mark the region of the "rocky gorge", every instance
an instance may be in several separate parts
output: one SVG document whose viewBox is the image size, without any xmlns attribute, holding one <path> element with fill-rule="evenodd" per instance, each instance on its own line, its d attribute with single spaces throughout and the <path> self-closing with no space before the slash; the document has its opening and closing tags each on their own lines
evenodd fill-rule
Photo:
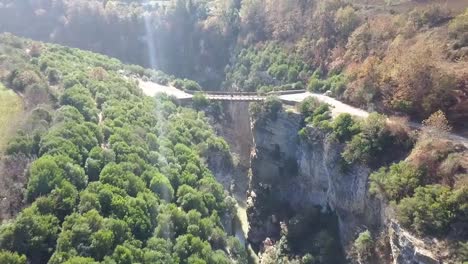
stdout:
<svg viewBox="0 0 468 264">
<path fill-rule="evenodd" d="M 301 136 L 297 133 L 304 125 L 304 118 L 301 114 L 288 110 L 279 112 L 276 118 L 263 119 L 245 118 L 249 116 L 247 104 L 226 103 L 223 108 L 225 122 L 214 127 L 220 136 L 224 136 L 236 158 L 231 167 L 221 166 L 223 162 L 212 157 L 208 160 L 219 181 L 236 196 L 241 206 L 246 206 L 249 229 L 245 236 L 254 249 L 261 254 L 267 247 L 279 242 L 283 234 L 282 225 L 293 221 L 299 215 L 312 210 L 317 210 L 328 217 L 313 215 L 326 220 L 328 227 L 336 231 L 343 256 L 352 263 L 442 263 L 434 253 L 428 250 L 432 241 L 421 240 L 400 226 L 394 220 L 385 203 L 369 194 L 368 177 L 372 170 L 364 165 L 344 166 L 341 154 L 345 145 L 331 138 L 320 129 L 308 125 Z M 361 261 L 353 250 L 353 243 L 359 233 L 365 230 L 370 230 L 379 236 L 379 254 L 371 260 Z M 308 229 L 309 225 L 304 225 L 299 228 Z M 308 230 L 302 230 L 306 235 Z"/>
</svg>

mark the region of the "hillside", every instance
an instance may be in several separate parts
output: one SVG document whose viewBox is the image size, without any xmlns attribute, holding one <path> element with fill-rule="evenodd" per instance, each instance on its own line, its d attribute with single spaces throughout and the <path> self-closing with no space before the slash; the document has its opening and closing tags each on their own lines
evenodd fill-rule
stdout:
<svg viewBox="0 0 468 264">
<path fill-rule="evenodd" d="M 74 49 L 30 41 L 5 34 L 0 36 L 4 59 L 0 66 L 7 75 L 2 79 L 6 86 L 23 95 L 28 104 L 27 120 L 19 126 L 22 130 L 12 138 L 1 161 L 3 197 L 2 210 L 10 206 L 1 217 L 4 223 L 0 226 L 0 263 L 37 263 L 137 263 L 245 263 L 247 254 L 237 238 L 227 235 L 231 232 L 229 225 L 236 212 L 234 199 L 226 196 L 223 189 L 201 158 L 208 152 L 225 156 L 228 163 L 230 155 L 226 143 L 215 135 L 201 112 L 178 107 L 169 99 L 162 97 L 155 99 L 143 96 L 135 83 L 125 80 L 118 71 L 128 68 L 115 59 Z M 8 166 L 23 166 L 22 170 L 8 169 Z M 22 199 L 22 189 L 25 194 L 24 204 L 18 204 Z M 41 101 L 33 100 L 43 94 Z"/>
<path fill-rule="evenodd" d="M 467 264 L 468 258 L 468 1 L 460 0 L 57 0 L 0 1 L 0 263 L 24 264 L 61 263 L 154 263 L 365 264 Z"/>
<path fill-rule="evenodd" d="M 311 90 L 322 92 L 330 90 L 334 96 L 359 107 L 391 114 L 406 115 L 420 121 L 439 109 L 446 113 L 453 125 L 464 129 L 467 110 L 467 43 L 466 39 L 467 5 L 465 1 L 351 1 L 329 0 L 325 1 L 235 0 L 203 0 L 151 2 L 139 1 L 56 1 L 52 4 L 46 1 L 18 2 L 4 0 L 0 8 L 0 30 L 40 40 L 50 41 L 103 53 L 136 64 L 159 69 L 179 77 L 198 80 L 207 90 L 231 89 L 267 91 L 274 89 L 293 89 L 307 87 Z"/>
</svg>

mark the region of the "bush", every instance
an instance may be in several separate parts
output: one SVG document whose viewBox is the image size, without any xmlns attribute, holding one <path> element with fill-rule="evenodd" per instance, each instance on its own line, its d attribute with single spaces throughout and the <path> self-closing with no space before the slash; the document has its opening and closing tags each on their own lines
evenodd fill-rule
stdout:
<svg viewBox="0 0 468 264">
<path fill-rule="evenodd" d="M 351 6 L 347 5 L 346 7 L 340 7 L 335 14 L 335 21 L 336 29 L 337 33 L 341 36 L 343 40 L 347 40 L 348 36 L 358 27 L 360 23 L 360 19 L 358 15 L 355 11 Z"/>
<path fill-rule="evenodd" d="M 261 112 L 265 114 L 265 116 L 274 120 L 276 120 L 279 112 L 281 111 L 283 107 L 282 103 L 278 97 L 272 96 L 268 96 L 265 101 L 261 104 Z"/>
<path fill-rule="evenodd" d="M 421 184 L 422 172 L 410 164 L 404 161 L 391 165 L 390 168 L 382 167 L 379 171 L 375 172 L 370 175 L 370 192 L 373 194 L 378 194 L 390 200 L 399 200 L 405 196 L 412 195 L 414 190 Z"/>
<path fill-rule="evenodd" d="M 195 109 L 200 110 L 204 109 L 205 108 L 209 105 L 209 101 L 204 93 L 198 92 L 194 94 L 194 95 L 192 98 L 192 104 Z"/>
<path fill-rule="evenodd" d="M 284 64 L 279 65 L 273 64 L 268 70 L 268 74 L 269 74 L 278 80 L 282 81 L 286 79 L 288 75 L 288 65 Z"/>
<path fill-rule="evenodd" d="M 314 75 L 309 80 L 308 86 L 307 87 L 309 91 L 314 92 L 321 92 L 323 91 L 324 83 L 320 80 Z"/>
<path fill-rule="evenodd" d="M 11 264 L 26 264 L 26 257 L 23 255 L 19 255 L 18 253 L 6 251 L 4 250 L 0 250 L 0 263 Z"/>
<path fill-rule="evenodd" d="M 202 89 L 202 87 L 196 82 L 192 80 L 184 79 L 177 79 L 171 84 L 175 87 L 179 89 L 191 91 L 201 91 Z"/>
<path fill-rule="evenodd" d="M 412 11 L 409 15 L 409 21 L 414 24 L 415 28 L 420 28 L 424 26 L 433 27 L 448 19 L 450 15 L 448 11 L 443 9 L 441 6 L 436 5 L 432 5 L 421 9 L 416 9 Z"/>
<path fill-rule="evenodd" d="M 288 82 L 296 82 L 298 77 L 299 73 L 296 68 L 290 68 L 288 72 L 287 77 Z"/>
<path fill-rule="evenodd" d="M 415 191 L 414 196 L 402 199 L 396 208 L 397 218 L 405 227 L 410 227 L 420 234 L 439 235 L 447 234 L 450 225 L 456 222 L 465 223 L 468 221 L 468 216 L 466 213 L 466 206 L 468 203 L 468 188 L 465 186 L 459 189 L 452 190 L 446 186 L 438 185 L 427 185 L 429 186 L 419 187 Z"/>
<path fill-rule="evenodd" d="M 367 119 L 360 123 L 360 128 L 361 132 L 358 134 L 353 136 L 350 142 L 348 142 L 342 155 L 346 162 L 350 164 L 357 162 L 361 162 L 371 166 L 375 166 L 383 160 L 391 160 L 395 155 L 384 155 L 383 153 L 390 150 L 391 147 L 397 147 L 401 149 L 404 148 L 400 144 L 399 140 L 392 135 L 387 126 L 385 116 L 375 113 L 371 113 Z M 394 154 L 400 153 L 397 150 Z"/>
<path fill-rule="evenodd" d="M 36 84 L 41 85 L 42 81 L 38 74 L 34 71 L 30 70 L 14 70 L 9 74 L 8 78 L 8 82 L 11 87 L 16 91 L 23 92 L 29 86 Z"/>
<path fill-rule="evenodd" d="M 467 8 L 464 13 L 461 14 L 456 17 L 451 21 L 450 22 L 449 27 L 449 31 L 452 36 L 455 37 L 459 36 L 461 34 L 466 34 L 467 31 L 468 33 L 468 8 Z"/>
<path fill-rule="evenodd" d="M 321 105 L 321 103 L 317 98 L 310 96 L 306 98 L 298 105 L 298 109 L 304 116 L 308 116 L 312 114 L 317 107 Z"/>
<path fill-rule="evenodd" d="M 369 257 L 371 254 L 372 250 L 374 247 L 374 242 L 372 238 L 371 233 L 367 230 L 365 231 L 360 233 L 356 240 L 354 242 L 354 246 L 356 249 L 361 259 L 365 259 Z"/>
<path fill-rule="evenodd" d="M 344 113 L 336 117 L 331 124 L 331 125 L 333 132 L 332 136 L 336 138 L 338 141 L 343 142 L 350 140 L 355 134 L 359 133 L 360 129 L 358 123 L 354 121 L 353 117 L 350 114 Z"/>
</svg>

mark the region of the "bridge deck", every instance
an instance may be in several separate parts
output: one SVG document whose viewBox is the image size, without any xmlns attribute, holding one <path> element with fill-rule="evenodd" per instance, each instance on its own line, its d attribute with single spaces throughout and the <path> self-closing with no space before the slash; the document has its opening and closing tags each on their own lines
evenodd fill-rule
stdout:
<svg viewBox="0 0 468 264">
<path fill-rule="evenodd" d="M 226 101 L 261 101 L 265 100 L 266 97 L 264 96 L 252 95 L 222 95 L 210 94 L 206 94 L 206 96 L 209 100 Z"/>
</svg>

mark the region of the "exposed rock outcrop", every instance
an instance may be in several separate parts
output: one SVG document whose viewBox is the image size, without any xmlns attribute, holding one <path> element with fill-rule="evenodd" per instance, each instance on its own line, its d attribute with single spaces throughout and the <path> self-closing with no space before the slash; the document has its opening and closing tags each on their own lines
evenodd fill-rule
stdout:
<svg viewBox="0 0 468 264">
<path fill-rule="evenodd" d="M 389 225 L 389 231 L 390 243 L 392 252 L 393 260 L 393 264 L 438 264 L 442 263 L 435 255 L 425 248 L 424 242 L 417 238 L 412 235 L 412 234 L 405 230 L 395 222 L 391 222 Z"/>
<path fill-rule="evenodd" d="M 295 212 L 313 206 L 320 206 L 324 209 L 328 208 L 337 214 L 342 242 L 345 246 L 355 237 L 355 233 L 364 226 L 368 228 L 378 226 L 380 222 L 380 203 L 368 197 L 367 179 L 370 171 L 367 167 L 355 165 L 344 170 L 341 164 L 341 153 L 343 146 L 336 142 L 332 141 L 318 129 L 307 127 L 306 138 L 299 138 L 298 132 L 303 123 L 300 114 L 281 112 L 276 120 L 263 120 L 254 124 L 253 133 L 256 150 L 255 154 L 252 158 L 252 170 L 253 174 L 251 188 L 255 192 L 263 186 L 267 186 L 274 191 L 276 197 L 280 203 L 284 203 Z M 262 233 L 268 233 L 267 231 L 255 230 L 254 227 L 251 231 L 252 239 L 258 243 Z M 267 224 L 262 228 L 268 228 Z"/>
<path fill-rule="evenodd" d="M 301 116 L 292 112 L 280 112 L 276 119 L 265 119 L 254 121 L 252 125 L 252 130 L 255 150 L 251 156 L 252 176 L 250 188 L 251 194 L 248 205 L 248 212 L 250 227 L 248 239 L 259 248 L 266 238 L 278 239 L 280 230 L 279 223 L 292 211 L 296 213 L 318 205 L 324 210 L 330 210 L 337 215 L 341 242 L 345 249 L 350 249 L 358 233 L 367 229 L 377 232 L 384 230 L 389 232 L 391 248 L 390 256 L 385 256 L 385 260 L 376 260 L 376 263 L 386 263 L 389 259 L 393 259 L 393 263 L 416 263 L 425 264 L 440 263 L 419 243 L 413 243 L 414 239 L 409 237 L 409 233 L 387 219 L 385 205 L 379 200 L 368 194 L 368 178 L 371 170 L 364 165 L 354 165 L 343 168 L 341 155 L 344 145 L 324 134 L 322 130 L 307 126 L 305 132 L 299 137 L 298 132 L 303 125 L 303 121 Z"/>
</svg>

